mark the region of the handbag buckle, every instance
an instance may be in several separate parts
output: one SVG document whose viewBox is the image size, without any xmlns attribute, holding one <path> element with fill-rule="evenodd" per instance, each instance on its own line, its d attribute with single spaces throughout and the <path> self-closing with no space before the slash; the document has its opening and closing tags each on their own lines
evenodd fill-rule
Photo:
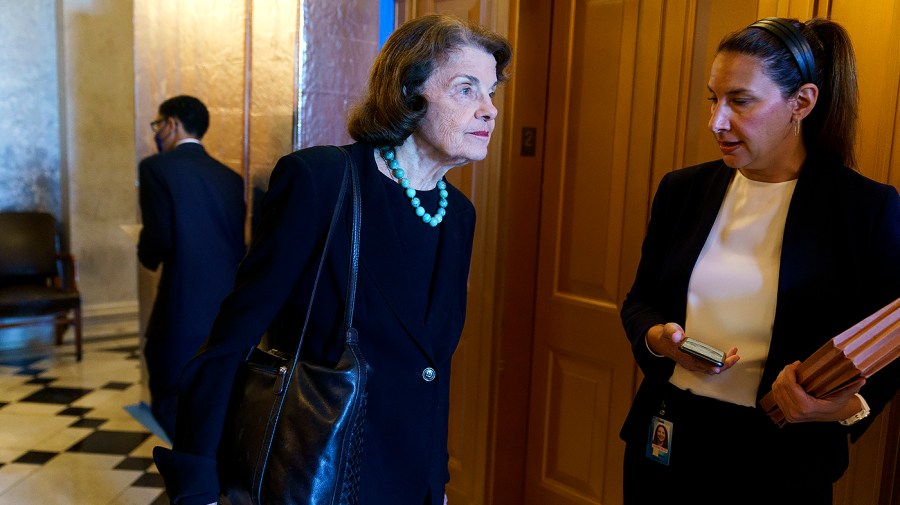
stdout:
<svg viewBox="0 0 900 505">
<path fill-rule="evenodd" d="M 284 392 L 286 380 L 287 367 L 281 366 L 278 370 L 278 374 L 274 386 L 274 395 L 280 395 Z"/>
</svg>

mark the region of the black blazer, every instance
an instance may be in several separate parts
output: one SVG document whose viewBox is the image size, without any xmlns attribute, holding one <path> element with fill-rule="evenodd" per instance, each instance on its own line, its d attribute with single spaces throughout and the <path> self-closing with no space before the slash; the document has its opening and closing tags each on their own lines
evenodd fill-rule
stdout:
<svg viewBox="0 0 900 505">
<path fill-rule="evenodd" d="M 827 341 L 900 296 L 900 198 L 895 188 L 868 179 L 838 164 L 808 161 L 802 170 L 790 203 L 784 231 L 772 340 L 758 391 L 758 399 L 768 392 L 778 373 L 789 363 L 806 358 Z M 622 320 L 636 360 L 645 376 L 622 431 L 623 440 L 644 442 L 647 426 L 644 415 L 659 406 L 655 396 L 674 371 L 674 361 L 651 356 L 643 339 L 651 326 L 672 321 L 684 325 L 689 280 L 695 263 L 711 229 L 734 172 L 720 160 L 672 172 L 663 178 L 656 194 L 635 282 L 622 307 Z M 820 463 L 836 478 L 847 468 L 847 432 L 857 437 L 896 392 L 900 378 L 900 362 L 896 362 L 869 379 L 861 392 L 874 411 L 870 418 L 847 429 L 837 423 L 804 423 L 790 425 L 778 432 L 801 447 L 815 448 L 823 454 L 820 460 L 807 451 L 803 461 Z"/>
<path fill-rule="evenodd" d="M 362 195 L 362 226 L 360 244 L 360 270 L 354 320 L 370 370 L 361 489 L 363 504 L 420 505 L 430 491 L 434 505 L 442 503 L 445 483 L 449 480 L 447 442 L 451 358 L 462 331 L 466 305 L 466 289 L 475 220 L 474 208 L 462 193 L 448 184 L 448 214 L 436 231 L 440 236 L 428 318 L 423 320 L 411 310 L 411 275 L 403 267 L 407 253 L 399 244 L 404 230 L 393 223 L 383 180 L 374 159 L 374 147 L 363 144 L 347 146 L 359 169 Z M 242 357 L 269 329 L 268 342 L 280 349 L 293 350 L 302 325 L 311 286 L 343 173 L 344 157 L 333 147 L 313 147 L 283 157 L 274 169 L 263 205 L 263 215 L 249 252 L 240 268 L 233 293 L 226 298 L 205 348 L 189 365 L 182 380 L 181 402 L 173 452 L 157 447 L 153 454 L 171 497 L 178 503 L 210 503 L 218 494 L 215 457 L 234 374 Z M 328 253 L 304 343 L 304 357 L 334 363 L 343 347 L 336 334 L 341 321 L 348 266 L 350 218 L 348 201 L 342 212 L 342 224 Z M 433 381 L 422 378 L 426 367 L 437 371 Z"/>
<path fill-rule="evenodd" d="M 183 143 L 171 151 L 147 157 L 139 165 L 139 191 L 143 225 L 138 246 L 138 256 L 141 263 L 152 271 L 163 265 L 156 297 L 146 332 L 147 344 L 145 351 L 150 371 L 151 387 L 154 393 L 169 390 L 174 395 L 181 370 L 206 339 L 221 302 L 231 290 L 238 264 L 245 253 L 244 228 L 245 209 L 242 177 L 208 155 L 202 145 L 195 143 Z"/>
</svg>

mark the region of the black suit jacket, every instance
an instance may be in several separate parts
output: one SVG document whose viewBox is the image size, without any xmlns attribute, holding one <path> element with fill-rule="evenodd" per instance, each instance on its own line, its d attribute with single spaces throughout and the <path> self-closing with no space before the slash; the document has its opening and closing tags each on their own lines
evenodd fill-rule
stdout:
<svg viewBox="0 0 900 505">
<path fill-rule="evenodd" d="M 138 246 L 138 256 L 141 263 L 152 271 L 163 265 L 156 297 L 146 332 L 146 351 L 152 393 L 175 393 L 181 370 L 206 339 L 221 302 L 231 290 L 238 264 L 245 253 L 244 230 L 245 209 L 242 177 L 208 155 L 202 145 L 195 143 L 183 143 L 171 151 L 147 157 L 139 163 L 140 199 L 143 225 Z"/>
<path fill-rule="evenodd" d="M 900 198 L 895 188 L 874 182 L 843 166 L 832 163 L 809 161 L 802 170 L 790 203 L 783 237 L 776 308 L 771 344 L 758 391 L 758 399 L 768 392 L 778 373 L 789 363 L 807 358 L 825 342 L 900 296 Z M 645 375 L 621 434 L 626 441 L 645 441 L 647 425 L 644 417 L 659 406 L 656 395 L 674 371 L 674 361 L 651 356 L 643 339 L 651 326 L 674 321 L 684 326 L 689 278 L 714 222 L 734 172 L 719 160 L 672 172 L 663 178 L 656 194 L 635 282 L 622 307 L 622 320 L 636 360 Z M 786 442 L 807 450 L 802 460 L 820 465 L 836 479 L 847 468 L 847 432 L 859 435 L 896 392 L 900 378 L 900 362 L 896 362 L 869 379 L 861 392 L 873 410 L 873 417 L 848 429 L 836 423 L 805 423 L 790 425 L 779 432 Z"/>
<path fill-rule="evenodd" d="M 356 143 L 348 148 L 359 169 L 362 195 L 362 225 L 360 245 L 360 270 L 354 319 L 364 356 L 370 367 L 361 490 L 363 504 L 420 505 L 430 490 L 434 505 L 442 503 L 444 485 L 448 480 L 447 436 L 451 358 L 462 332 L 466 303 L 466 288 L 475 220 L 474 208 L 462 193 L 448 185 L 448 214 L 436 231 L 440 236 L 428 318 L 424 320 L 411 309 L 411 276 L 416 274 L 403 269 L 408 252 L 399 245 L 403 229 L 395 226 L 384 185 L 374 159 L 374 147 Z M 334 147 L 314 147 L 283 157 L 274 169 L 265 198 L 259 228 L 240 270 L 233 293 L 225 301 L 204 350 L 190 363 L 183 379 L 175 452 L 157 448 L 154 454 L 171 498 L 187 504 L 212 502 L 218 490 L 215 456 L 234 373 L 244 355 L 268 329 L 268 343 L 292 353 L 301 328 L 316 267 L 343 173 L 344 158 Z M 349 259 L 349 205 L 345 204 L 338 233 L 330 246 L 305 339 L 303 353 L 306 358 L 334 363 L 343 348 L 337 332 L 341 322 Z M 437 371 L 433 382 L 422 378 L 426 367 Z"/>
</svg>

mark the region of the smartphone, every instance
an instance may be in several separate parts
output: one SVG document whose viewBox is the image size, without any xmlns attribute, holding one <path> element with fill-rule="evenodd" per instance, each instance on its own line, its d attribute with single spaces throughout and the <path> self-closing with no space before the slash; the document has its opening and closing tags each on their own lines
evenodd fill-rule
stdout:
<svg viewBox="0 0 900 505">
<path fill-rule="evenodd" d="M 719 367 L 724 366 L 725 356 L 724 352 L 714 347 L 694 339 L 686 338 L 679 346 L 679 350 L 700 359 Z"/>
</svg>

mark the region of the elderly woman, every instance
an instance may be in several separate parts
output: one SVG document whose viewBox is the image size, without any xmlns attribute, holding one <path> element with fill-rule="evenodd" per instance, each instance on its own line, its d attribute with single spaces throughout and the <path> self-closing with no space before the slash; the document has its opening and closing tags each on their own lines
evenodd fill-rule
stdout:
<svg viewBox="0 0 900 505">
<path fill-rule="evenodd" d="M 848 466 L 848 434 L 858 438 L 869 422 L 897 392 L 900 361 L 824 400 L 810 396 L 797 384 L 796 367 L 825 342 L 900 296 L 900 198 L 895 188 L 869 180 L 853 170 L 857 90 L 853 52 L 847 32 L 835 22 L 819 19 L 806 22 L 768 17 L 722 39 L 708 81 L 711 109 L 709 127 L 722 154 L 722 159 L 672 172 L 662 179 L 654 200 L 637 276 L 622 308 L 622 318 L 636 360 L 645 375 L 622 430 L 626 446 L 624 471 L 626 503 L 687 502 L 831 504 L 833 484 Z M 725 360 L 713 365 L 678 349 L 688 336 L 725 351 Z M 647 456 L 654 426 L 664 420 L 669 425 L 669 455 L 664 464 Z M 780 430 L 756 404 L 770 389 L 789 423 Z"/>
<path fill-rule="evenodd" d="M 444 488 L 449 479 L 447 443 L 451 359 L 463 328 L 466 305 L 466 289 L 476 213 L 467 198 L 443 179 L 451 168 L 485 158 L 498 111 L 491 100 L 511 58 L 509 42 L 477 25 L 447 16 L 431 15 L 404 23 L 386 42 L 371 71 L 367 95 L 350 116 L 348 128 L 356 143 L 345 147 L 359 170 L 363 213 L 359 271 L 354 326 L 359 332 L 361 349 L 370 367 L 363 460 L 361 470 L 360 503 L 366 505 L 438 505 L 445 500 Z M 342 177 L 345 158 L 333 147 L 313 147 L 282 157 L 272 174 L 258 231 L 238 273 L 235 288 L 223 303 L 204 351 L 193 360 L 182 379 L 179 416 L 172 451 L 158 447 L 154 455 L 173 503 L 186 505 L 214 503 L 219 497 L 216 455 L 234 375 L 247 349 L 256 345 L 265 331 L 280 350 L 296 347 L 320 253 Z M 341 356 L 342 342 L 336 337 L 343 310 L 349 245 L 348 233 L 340 232 L 327 254 L 305 340 L 304 359 L 333 364 Z"/>
</svg>

